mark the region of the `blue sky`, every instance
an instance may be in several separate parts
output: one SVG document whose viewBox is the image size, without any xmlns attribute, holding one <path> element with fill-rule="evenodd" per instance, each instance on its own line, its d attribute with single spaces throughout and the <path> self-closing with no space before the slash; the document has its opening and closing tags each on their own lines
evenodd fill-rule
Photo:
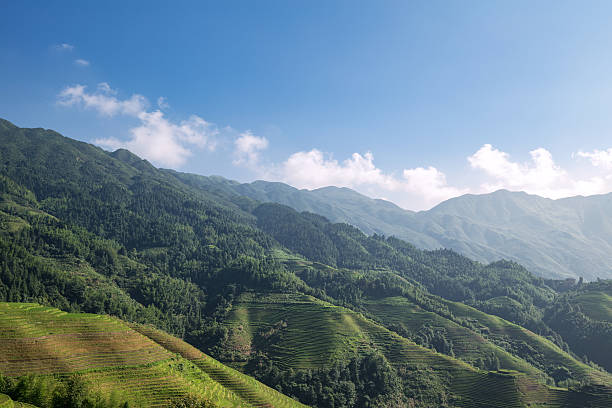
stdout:
<svg viewBox="0 0 612 408">
<path fill-rule="evenodd" d="M 4 3 L 0 31 L 0 116 L 20 126 L 52 128 L 67 136 L 112 149 L 124 146 L 159 166 L 208 175 L 218 174 L 245 182 L 257 179 L 280 180 L 304 189 L 335 185 L 351 187 L 370 196 L 389 199 L 408 209 L 424 209 L 453 196 L 469 192 L 482 193 L 501 188 L 525 191 L 553 198 L 579 194 L 587 195 L 612 191 L 612 24 L 612 3 L 564 1 L 371 1 L 61 2 L 25 1 Z"/>
</svg>

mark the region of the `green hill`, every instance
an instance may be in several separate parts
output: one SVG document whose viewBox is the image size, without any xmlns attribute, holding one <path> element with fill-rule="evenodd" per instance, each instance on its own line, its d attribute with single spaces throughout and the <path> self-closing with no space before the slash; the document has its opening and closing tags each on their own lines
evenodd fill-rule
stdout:
<svg viewBox="0 0 612 408">
<path fill-rule="evenodd" d="M 309 211 L 326 217 L 333 222 L 348 223 L 357 227 L 367 234 L 381 234 L 395 236 L 424 249 L 449 248 L 480 262 L 493 262 L 503 258 L 521 263 L 540 276 L 557 278 L 561 277 L 612 278 L 612 194 L 552 200 L 519 192 L 501 190 L 490 194 L 466 195 L 448 200 L 427 211 L 414 212 L 405 210 L 385 200 L 372 199 L 347 188 L 326 187 L 314 190 L 299 190 L 282 183 L 259 181 L 243 184 L 217 177 L 206 177 L 177 173 L 181 180 L 198 188 L 223 192 L 226 196 L 237 195 L 246 196 L 261 202 L 272 202 L 287 205 L 299 211 Z"/>
<path fill-rule="evenodd" d="M 563 336 L 577 355 L 583 355 L 608 370 L 612 370 L 612 355 L 609 351 L 612 347 L 612 285 L 610 281 L 601 281 L 582 285 L 578 288 L 565 293 L 557 299 L 553 306 L 549 308 L 544 318 L 547 324 Z"/>
<path fill-rule="evenodd" d="M 461 325 L 436 313 L 425 310 L 405 297 L 395 297 L 393 298 L 371 299 L 366 302 L 366 309 L 382 322 L 408 337 L 413 337 L 424 344 L 428 341 L 435 347 L 445 340 L 451 345 L 448 349 L 455 357 L 467 362 L 472 365 L 486 368 L 511 370 L 524 373 L 534 377 L 542 376 L 542 372 L 522 359 L 489 341 L 486 334 Z"/>
<path fill-rule="evenodd" d="M 328 280 L 324 284 L 331 293 L 329 281 L 333 281 L 341 287 L 346 287 L 346 281 L 352 281 L 352 286 L 361 287 L 363 298 L 359 302 L 364 312 L 402 336 L 458 358 L 480 368 L 514 370 L 534 377 L 561 382 L 565 380 L 557 374 L 558 366 L 569 370 L 574 380 L 607 384 L 612 383 L 612 376 L 604 370 L 598 370 L 584 363 L 560 344 L 556 344 L 549 339 L 499 317 L 485 313 L 467 305 L 431 295 L 418 286 L 384 271 L 361 273 L 339 270 L 298 259 L 286 258 L 285 262 L 292 264 L 291 268 L 307 282 L 312 282 L 314 275 L 319 279 L 326 275 Z M 593 339 L 610 339 L 609 333 L 600 336 L 593 335 Z M 364 285 L 364 281 L 368 281 L 374 290 Z M 386 286 L 386 291 L 376 290 L 382 285 Z M 384 293 L 395 293 L 396 297 L 388 297 Z M 446 342 L 450 343 L 447 350 L 443 349 Z M 515 301 L 504 301 L 512 306 Z M 584 331 L 576 331 L 585 335 Z"/>
<path fill-rule="evenodd" d="M 264 351 L 277 366 L 287 366 L 297 373 L 313 372 L 328 366 L 337 360 L 349 361 L 353 355 L 379 351 L 399 371 L 403 373 L 403 378 L 412 389 L 407 391 L 418 403 L 473 407 L 505 407 L 543 404 L 547 406 L 607 406 L 612 400 L 612 390 L 601 388 L 591 394 L 577 394 L 560 389 L 547 387 L 536 381 L 537 370 L 500 349 L 490 346 L 490 350 L 495 350 L 505 363 L 526 371 L 528 375 L 512 370 L 505 370 L 490 372 L 479 370 L 462 361 L 420 346 L 353 311 L 326 303 L 310 297 L 299 295 L 243 294 L 235 303 L 227 323 L 231 329 L 228 341 L 238 352 L 233 363 L 240 365 L 246 355 Z M 436 400 L 423 389 L 429 387 L 443 389 L 444 400 Z M 603 376 L 597 379 L 605 383 L 611 378 Z M 389 310 L 390 315 L 398 310 Z"/>
<path fill-rule="evenodd" d="M 188 395 L 196 396 L 212 406 L 229 407 L 260 406 L 297 407 L 302 405 L 242 374 L 221 364 L 178 339 L 163 333 L 141 326 L 135 330 L 120 320 L 107 316 L 84 314 L 73 314 L 34 304 L 0 303 L 0 374 L 15 378 L 27 375 L 47 376 L 62 379 L 77 375 L 93 389 L 107 396 L 127 401 L 137 407 L 165 406 Z"/>
<path fill-rule="evenodd" d="M 159 170 L 124 149 L 111 153 L 43 129 L 21 129 L 0 121 L 0 301 L 36 303 L 73 313 L 94 313 L 111 322 L 128 321 L 132 336 L 173 361 L 158 366 L 144 353 L 128 350 L 113 357 L 118 366 L 125 366 L 123 358 L 141 358 L 146 370 L 143 378 L 171 378 L 170 384 L 197 395 L 198 381 L 211 381 L 227 391 L 217 399 L 279 405 L 284 397 L 261 387 L 244 373 L 303 403 L 323 408 L 387 406 L 397 407 L 518 406 L 539 401 L 578 406 L 580 401 L 607 406 L 610 374 L 580 361 L 557 331 L 547 313 L 563 298 L 560 282 L 541 280 L 516 263 L 505 261 L 484 265 L 448 250 L 424 251 L 396 238 L 365 234 L 348 224 L 335 224 L 314 213 L 301 213 L 282 205 L 261 202 L 214 187 L 197 186 L 177 173 Z M 108 396 L 102 371 L 86 369 L 90 360 L 77 354 L 60 363 L 64 357 L 45 359 L 41 367 L 55 374 L 54 360 L 69 376 L 57 377 L 58 386 L 77 391 L 84 384 L 100 385 L 90 392 Z M 36 373 L 38 362 L 30 366 L 15 364 L 11 369 L 24 368 L 14 375 Z M 129 372 L 119 382 L 129 385 L 139 372 Z M 203 355 L 193 347 L 240 371 L 233 371 Z M 504 397 L 493 402 L 489 389 L 497 389 Z M 34 378 L 25 385 L 40 388 L 45 381 Z M 145 398 L 153 398 L 146 382 L 140 382 Z M 197 378 L 186 385 L 182 376 L 186 373 Z M 91 362 L 106 363 L 102 352 Z M 118 386 L 113 404 L 124 396 Z M 15 343 L 6 349 L 8 353 L 19 352 Z M 189 344 L 173 339 L 159 330 L 173 334 Z M 77 325 L 71 335 L 88 330 Z M 165 406 L 172 397 L 165 395 L 160 404 Z M 546 387 L 545 383 L 560 385 L 563 389 Z"/>
</svg>

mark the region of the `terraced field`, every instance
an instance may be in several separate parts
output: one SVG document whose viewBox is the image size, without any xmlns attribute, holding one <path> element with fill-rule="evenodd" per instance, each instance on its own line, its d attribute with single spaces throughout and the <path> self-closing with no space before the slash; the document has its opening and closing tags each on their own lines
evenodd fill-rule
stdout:
<svg viewBox="0 0 612 408">
<path fill-rule="evenodd" d="M 481 371 L 463 361 L 423 348 L 357 313 L 304 295 L 256 294 L 243 294 L 237 299 L 230 314 L 230 327 L 236 342 L 241 349 L 257 348 L 256 344 L 245 344 L 250 342 L 257 343 L 258 333 L 276 332 L 264 346 L 270 357 L 279 363 L 295 369 L 323 367 L 337 359 L 355 352 L 377 349 L 396 367 L 408 370 L 431 369 L 450 377 L 450 388 L 456 399 L 456 405 L 463 407 L 524 407 L 529 402 L 531 406 L 576 407 L 590 406 L 603 408 L 612 406 L 612 394 L 608 394 L 609 389 L 589 395 L 579 394 L 560 389 L 546 387 L 532 377 L 539 372 L 518 359 L 513 364 L 525 370 L 529 375 L 509 370 L 494 372 Z M 512 362 L 514 358 L 496 349 L 499 354 Z"/>
<path fill-rule="evenodd" d="M 520 326 L 516 325 L 496 316 L 490 315 L 477 310 L 471 307 L 459 303 L 443 300 L 453 314 L 457 317 L 471 320 L 474 323 L 479 325 L 490 333 L 491 336 L 507 337 L 515 340 L 524 342 L 531 347 L 546 360 L 568 368 L 577 378 L 587 381 L 608 386 L 612 386 L 612 377 L 609 373 L 597 370 L 577 360 L 550 341 Z"/>
<path fill-rule="evenodd" d="M 484 356 L 496 356 L 500 362 L 500 368 L 518 371 L 535 377 L 544 376 L 541 372 L 526 362 L 516 357 L 497 346 L 489 342 L 479 334 L 435 313 L 424 310 L 406 298 L 396 297 L 365 301 L 367 310 L 384 324 L 394 324 L 405 328 L 408 332 L 415 333 L 422 327 L 427 324 L 433 327 L 445 329 L 447 335 L 453 343 L 453 351 L 456 357 L 471 364 Z"/>
<path fill-rule="evenodd" d="M 581 306 L 581 311 L 591 319 L 601 321 L 612 323 L 612 294 L 599 291 L 593 291 L 591 292 L 581 293 L 574 298 L 574 302 Z"/>
<path fill-rule="evenodd" d="M 260 383 L 254 379 L 222 364 L 206 355 L 194 347 L 176 338 L 154 328 L 149 326 L 137 325 L 131 325 L 135 330 L 148 337 L 168 350 L 178 354 L 190 361 L 206 373 L 213 379 L 224 387 L 232 391 L 245 401 L 254 406 L 261 407 L 274 407 L 278 408 L 305 407 L 304 405 L 297 402 Z"/>
<path fill-rule="evenodd" d="M 107 316 L 86 314 L 72 314 L 34 304 L 0 303 L 0 373 L 14 377 L 29 374 L 51 375 L 63 377 L 77 373 L 103 393 L 117 393 L 137 406 L 150 407 L 167 406 L 171 400 L 189 394 L 196 395 L 208 400 L 221 407 L 244 407 L 255 406 L 278 407 L 298 407 L 302 405 L 279 393 L 221 364 L 178 339 L 160 332 L 155 336 L 143 335 L 118 319 Z M 164 348 L 163 344 L 173 344 L 171 349 Z"/>
<path fill-rule="evenodd" d="M 264 295 L 244 294 L 235 305 L 229 318 L 236 348 L 251 349 L 251 341 L 256 341 L 255 336 L 258 332 L 268 330 L 282 322 L 287 323 L 287 327 L 281 329 L 282 335 L 278 338 L 267 342 L 266 347 L 279 365 L 294 368 L 311 368 L 324 367 L 332 361 L 358 349 L 361 344 L 366 343 L 367 339 L 356 326 L 350 313 L 338 313 L 344 310 L 306 295 Z"/>
</svg>

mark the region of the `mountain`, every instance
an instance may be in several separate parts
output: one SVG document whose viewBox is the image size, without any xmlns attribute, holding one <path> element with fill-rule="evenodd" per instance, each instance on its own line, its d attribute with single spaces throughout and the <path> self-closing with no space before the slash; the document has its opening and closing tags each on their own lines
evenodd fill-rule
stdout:
<svg viewBox="0 0 612 408">
<path fill-rule="evenodd" d="M 40 378 L 36 368 L 57 364 L 68 373 L 79 372 L 91 354 L 81 342 L 72 358 L 52 354 L 70 349 L 70 342 L 100 335 L 107 330 L 90 322 L 119 322 L 176 355 L 163 368 L 173 374 L 199 377 L 196 367 L 228 390 L 225 397 L 263 398 L 244 384 L 260 382 L 304 404 L 323 408 L 408 407 L 519 407 L 536 404 L 561 407 L 609 407 L 612 400 L 612 374 L 594 363 L 606 363 L 605 349 L 586 350 L 586 356 L 577 355 L 567 340 L 579 332 L 550 328 L 560 322 L 589 323 L 570 308 L 556 308 L 557 302 L 570 294 L 562 281 L 545 281 L 515 262 L 500 261 L 484 265 L 450 250 L 424 251 L 398 238 L 364 234 L 359 228 L 275 203 L 263 203 L 224 186 L 230 182 L 161 170 L 125 150 L 109 152 L 44 129 L 23 129 L 0 120 L 0 300 L 15 309 L 26 308 L 25 316 L 8 316 L 32 352 L 26 361 L 19 359 L 21 346 L 0 341 L 0 372 L 7 376 L 0 381 L 0 392 L 14 399 L 17 392 L 51 381 L 61 390 L 88 390 L 79 377 L 56 375 Z M 149 354 L 129 349 L 131 343 L 108 346 L 108 355 L 123 367 L 124 359 L 141 358 L 145 372 L 154 366 Z M 127 370 L 120 383 L 142 383 L 144 395 L 149 388 L 137 373 Z M 57 317 L 77 322 L 61 333 L 59 321 L 49 326 L 44 322 Z M 593 345 L 605 331 L 598 326 L 584 334 Z M 106 364 L 104 350 L 93 349 L 92 362 Z M 84 372 L 95 377 L 110 374 L 111 366 Z M 579 296 L 567 300 L 583 310 L 591 306 Z M 211 393 L 218 387 L 208 382 L 201 391 Z M 86 312 L 91 326 L 77 323 Z M 272 406 L 282 406 L 283 397 L 276 395 Z M 196 360 L 201 355 L 193 346 L 212 358 Z M 58 402 L 39 407 L 66 406 Z M 200 406 L 181 401 L 179 406 Z"/>
<path fill-rule="evenodd" d="M 345 222 L 356 226 L 367 234 L 377 233 L 400 238 L 425 249 L 449 248 L 480 262 L 491 262 L 501 259 L 515 260 L 541 276 L 550 278 L 583 277 L 588 280 L 612 277 L 612 194 L 552 200 L 524 193 L 504 190 L 482 195 L 466 195 L 448 200 L 427 211 L 415 212 L 407 211 L 387 201 L 369 198 L 347 188 L 326 187 L 314 190 L 299 190 L 285 184 L 260 181 L 242 184 L 217 177 L 205 177 L 177 173 L 178 177 L 191 185 L 249 197 L 262 202 L 273 202 L 287 205 L 299 211 L 307 211 L 322 215 L 334 222 Z"/>
<path fill-rule="evenodd" d="M 484 195 L 466 195 L 445 201 L 427 212 L 417 214 L 411 228 L 435 238 L 443 246 L 452 248 L 475 259 L 503 258 L 516 260 L 538 274 L 550 277 L 583 277 L 589 280 L 612 277 L 612 194 L 586 197 L 576 197 L 554 200 L 519 192 L 499 191 Z"/>
</svg>

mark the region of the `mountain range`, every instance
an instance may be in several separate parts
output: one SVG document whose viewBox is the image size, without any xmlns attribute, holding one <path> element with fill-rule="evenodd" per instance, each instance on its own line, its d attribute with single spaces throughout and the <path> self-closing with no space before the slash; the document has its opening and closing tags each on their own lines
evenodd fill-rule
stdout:
<svg viewBox="0 0 612 408">
<path fill-rule="evenodd" d="M 283 183 L 260 181 L 240 183 L 217 176 L 207 177 L 176 173 L 183 181 L 192 185 L 247 197 L 262 202 L 273 202 L 287 205 L 299 211 L 307 211 L 322 215 L 334 222 L 345 222 L 357 227 L 367 234 L 379 234 L 398 237 L 424 249 L 449 248 L 477 261 L 488 263 L 503 259 L 519 262 L 538 275 L 548 278 L 582 278 L 589 280 L 612 278 L 612 193 L 586 197 L 580 196 L 554 200 L 524 193 L 501 190 L 488 194 L 477 195 L 469 194 L 447 200 L 426 211 L 414 212 L 403 209 L 388 201 L 370 198 L 348 188 L 326 187 L 313 190 L 300 190 Z"/>
<path fill-rule="evenodd" d="M 504 260 L 484 264 L 448 249 L 424 250 L 390 234 L 366 233 L 351 224 L 334 222 L 319 214 L 237 192 L 241 184 L 216 177 L 205 177 L 158 169 L 125 149 L 110 152 L 42 128 L 27 129 L 0 119 L 0 406 L 64 407 L 69 406 L 124 407 L 276 407 L 305 405 L 322 408 L 423 407 L 610 407 L 612 403 L 612 312 L 612 281 L 545 280 L 516 262 Z M 346 190 L 326 189 L 330 193 L 352 194 L 356 201 L 346 203 L 366 217 L 369 199 Z M 254 183 L 258 186 L 294 190 L 281 184 Z M 376 202 L 395 212 L 395 205 Z"/>
</svg>

